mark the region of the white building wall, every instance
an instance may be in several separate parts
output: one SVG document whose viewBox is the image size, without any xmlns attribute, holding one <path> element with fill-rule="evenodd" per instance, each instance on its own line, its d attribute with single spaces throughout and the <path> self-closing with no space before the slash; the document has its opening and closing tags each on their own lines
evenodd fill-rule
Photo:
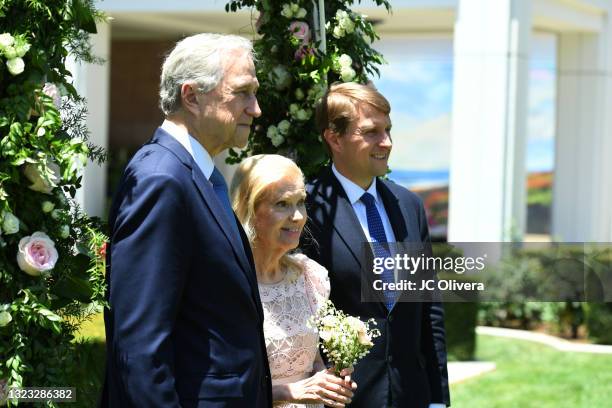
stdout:
<svg viewBox="0 0 612 408">
<path fill-rule="evenodd" d="M 453 97 L 453 121 L 452 126 L 448 240 L 454 242 L 477 241 L 504 241 L 523 233 L 525 220 L 525 157 L 529 46 L 531 31 L 531 2 L 520 0 L 460 0 L 458 6 L 454 43 L 455 63 Z"/>
<path fill-rule="evenodd" d="M 94 55 L 105 60 L 105 64 L 86 64 L 69 61 L 68 68 L 73 74 L 73 83 L 80 95 L 86 99 L 88 112 L 87 121 L 87 127 L 90 132 L 89 142 L 106 149 L 108 144 L 109 109 L 110 69 L 110 44 L 111 30 L 109 24 L 98 24 L 97 29 L 98 33 L 91 36 L 92 51 Z M 107 164 L 99 165 L 90 161 L 85 168 L 83 175 L 82 188 L 78 190 L 76 198 L 83 210 L 90 216 L 104 217 L 107 203 L 106 194 Z"/>
</svg>

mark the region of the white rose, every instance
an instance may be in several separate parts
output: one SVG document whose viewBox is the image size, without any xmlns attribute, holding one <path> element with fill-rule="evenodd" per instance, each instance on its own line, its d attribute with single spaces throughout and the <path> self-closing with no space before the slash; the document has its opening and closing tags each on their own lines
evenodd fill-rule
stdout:
<svg viewBox="0 0 612 408">
<path fill-rule="evenodd" d="M 12 321 L 12 317 L 10 313 L 6 311 L 2 311 L 1 313 L 0 311 L 0 327 L 2 327 L 6 326 Z M 0 383 L 0 394 L 2 385 Z"/>
<path fill-rule="evenodd" d="M 276 126 L 275 125 L 271 125 L 267 130 L 267 137 L 271 139 L 278 134 L 278 130 Z"/>
<path fill-rule="evenodd" d="M 9 72 L 14 76 L 21 74 L 24 70 L 25 66 L 25 64 L 22 58 L 18 57 L 15 58 L 11 59 L 10 59 L 6 62 L 6 66 L 7 66 Z"/>
<path fill-rule="evenodd" d="M 58 209 L 54 209 L 56 210 L 52 210 L 51 215 L 51 217 L 55 220 L 59 220 L 62 214 L 62 212 Z"/>
<path fill-rule="evenodd" d="M 42 272 L 52 270 L 55 266 L 58 259 L 58 253 L 53 242 L 45 233 L 38 231 L 31 235 L 25 237 L 20 240 L 17 256 L 17 261 L 21 270 L 32 276 L 39 276 Z"/>
<path fill-rule="evenodd" d="M 367 329 L 364 323 L 359 319 L 355 317 L 351 316 L 350 316 L 346 318 L 349 325 L 351 328 L 359 333 L 365 333 Z"/>
<path fill-rule="evenodd" d="M 14 43 L 14 39 L 11 34 L 7 33 L 2 33 L 4 34 L 0 34 L 0 50 L 13 45 Z"/>
<path fill-rule="evenodd" d="M 303 109 L 299 109 L 301 110 L 298 110 L 295 116 L 297 117 L 295 118 L 301 121 L 305 121 L 309 119 L 310 117 L 310 116 L 309 112 Z"/>
<path fill-rule="evenodd" d="M 47 194 L 50 194 L 53 189 L 60 180 L 60 169 L 58 165 L 51 161 L 48 161 L 47 166 L 51 172 L 51 177 L 47 180 L 41 175 L 36 165 L 29 163 L 25 166 L 24 173 L 25 175 L 33 184 L 29 186 L 30 189 Z"/>
<path fill-rule="evenodd" d="M 3 212 L 2 223 L 2 228 L 6 234 L 14 234 L 18 232 L 20 227 L 20 223 L 18 218 L 10 212 Z"/>
<path fill-rule="evenodd" d="M 16 45 L 15 49 L 18 57 L 22 57 L 30 50 L 31 46 L 29 43 L 25 43 L 17 45 Z"/>
<path fill-rule="evenodd" d="M 64 239 L 68 238 L 70 234 L 70 229 L 68 225 L 62 225 L 60 229 L 60 237 Z"/>
<path fill-rule="evenodd" d="M 319 333 L 319 337 L 324 341 L 328 341 L 332 336 L 332 332 L 327 330 L 321 330 Z"/>
<path fill-rule="evenodd" d="M 336 316 L 331 315 L 327 315 L 321 319 L 321 322 L 323 326 L 329 328 L 333 328 L 337 326 L 338 324 L 338 320 Z"/>
<path fill-rule="evenodd" d="M 338 25 L 336 26 L 335 26 L 332 32 L 332 34 L 334 37 L 339 39 L 340 38 L 344 37 L 345 33 L 343 29 Z"/>
<path fill-rule="evenodd" d="M 352 81 L 355 77 L 356 73 L 352 68 L 348 67 L 349 68 L 342 68 L 340 74 L 341 78 L 343 82 L 348 82 Z"/>
<path fill-rule="evenodd" d="M 364 345 L 373 346 L 373 343 L 369 335 L 365 332 L 359 332 L 358 335 L 358 340 L 360 344 Z"/>
<path fill-rule="evenodd" d="M 292 14 L 292 15 L 296 15 L 299 11 L 300 7 L 299 8 L 299 4 L 295 3 L 291 3 L 290 7 Z"/>
<path fill-rule="evenodd" d="M 324 86 L 320 84 L 315 84 L 308 92 L 308 99 L 312 101 L 316 101 L 323 96 L 326 90 L 325 86 Z"/>
<path fill-rule="evenodd" d="M 304 8 L 300 8 L 296 14 L 295 12 L 295 17 L 299 19 L 303 19 L 307 14 L 307 12 Z"/>
<path fill-rule="evenodd" d="M 295 116 L 299 109 L 299 107 L 298 105 L 294 103 L 295 104 L 290 104 L 289 109 L 290 114 Z"/>
<path fill-rule="evenodd" d="M 275 83 L 275 88 L 278 90 L 282 90 L 288 87 L 291 83 L 291 77 L 289 73 L 286 68 L 282 65 L 276 65 L 269 74 L 269 79 Z"/>
<path fill-rule="evenodd" d="M 355 26 L 354 22 L 348 17 L 342 22 L 342 27 L 347 34 L 350 34 L 354 32 Z"/>
<path fill-rule="evenodd" d="M 282 120 L 278 125 L 278 130 L 282 135 L 286 135 L 288 133 L 290 126 L 290 122 L 286 120 Z"/>
<path fill-rule="evenodd" d="M 281 145 L 284 141 L 285 140 L 283 136 L 279 134 L 277 134 L 271 138 L 271 143 L 272 141 L 273 146 L 277 147 Z"/>
<path fill-rule="evenodd" d="M 54 210 L 55 204 L 49 201 L 45 201 L 41 204 L 41 208 L 44 213 L 48 213 Z"/>
<path fill-rule="evenodd" d="M 351 57 L 350 56 L 346 54 L 342 54 L 338 59 L 338 64 L 339 62 L 340 67 L 344 68 L 345 67 L 351 67 L 352 63 L 353 62 Z"/>
<path fill-rule="evenodd" d="M 8 46 L 4 48 L 3 53 L 6 59 L 9 60 L 13 59 L 17 57 L 18 57 L 17 52 L 17 50 L 13 47 L 15 46 Z"/>
<path fill-rule="evenodd" d="M 301 88 L 297 88 L 295 91 L 295 96 L 297 100 L 303 100 L 305 95 Z"/>
<path fill-rule="evenodd" d="M 293 13 L 289 4 L 284 4 L 282 8 L 281 15 L 287 18 L 291 18 L 293 15 Z"/>
</svg>

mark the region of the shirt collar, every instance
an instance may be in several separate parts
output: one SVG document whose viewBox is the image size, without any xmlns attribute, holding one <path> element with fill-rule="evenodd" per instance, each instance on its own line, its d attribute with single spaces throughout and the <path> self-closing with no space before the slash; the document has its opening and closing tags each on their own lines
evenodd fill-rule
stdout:
<svg viewBox="0 0 612 408">
<path fill-rule="evenodd" d="M 162 124 L 161 128 L 177 140 L 190 154 L 207 179 L 209 179 L 214 169 L 214 163 L 211 156 L 200 143 L 183 129 L 171 121 L 166 119 Z"/>
<path fill-rule="evenodd" d="M 373 181 L 367 190 L 365 190 L 355 183 L 343 175 L 339 172 L 334 164 L 332 164 L 332 171 L 342 186 L 346 193 L 349 200 L 352 205 L 359 201 L 363 194 L 367 192 L 371 194 L 374 198 L 376 202 L 379 202 L 379 195 L 378 197 L 376 182 L 377 184 L 377 178 L 373 178 Z"/>
</svg>

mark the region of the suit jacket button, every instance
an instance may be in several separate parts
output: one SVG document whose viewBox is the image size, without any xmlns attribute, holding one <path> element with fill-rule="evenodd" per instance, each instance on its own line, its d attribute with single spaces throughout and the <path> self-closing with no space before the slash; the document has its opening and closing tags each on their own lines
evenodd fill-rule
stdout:
<svg viewBox="0 0 612 408">
<path fill-rule="evenodd" d="M 393 316 L 391 315 L 388 316 L 388 321 L 391 322 L 393 321 Z"/>
<path fill-rule="evenodd" d="M 266 376 L 264 376 L 262 383 L 261 382 L 262 388 L 266 388 L 267 386 L 268 381 L 269 383 L 269 378 L 266 374 Z"/>
<path fill-rule="evenodd" d="M 387 358 L 387 362 L 390 363 L 392 363 L 393 359 L 393 358 L 390 354 Z"/>
</svg>

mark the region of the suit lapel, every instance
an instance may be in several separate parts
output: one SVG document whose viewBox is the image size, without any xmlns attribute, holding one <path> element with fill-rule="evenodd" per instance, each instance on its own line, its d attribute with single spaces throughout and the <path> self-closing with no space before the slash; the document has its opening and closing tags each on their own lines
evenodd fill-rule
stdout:
<svg viewBox="0 0 612 408">
<path fill-rule="evenodd" d="M 362 269 L 367 259 L 372 259 L 373 255 L 369 246 L 366 245 L 368 241 L 364 233 L 359 221 L 344 189 L 329 167 L 325 176 L 326 186 L 322 194 L 327 202 L 330 203 L 330 211 L 336 210 L 333 226 L 354 258 L 358 266 L 356 272 L 361 280 Z M 375 294 L 379 300 L 377 307 L 386 312 L 383 297 L 381 292 L 375 290 Z M 374 275 L 366 271 L 366 279 L 371 288 L 374 280 Z"/>
<path fill-rule="evenodd" d="M 396 242 L 404 242 L 408 239 L 408 235 L 406 226 L 407 222 L 407 217 L 402 211 L 398 199 L 384 183 L 381 179 L 377 179 L 377 190 L 381 198 L 394 233 Z"/>
<path fill-rule="evenodd" d="M 361 269 L 362 264 L 361 260 L 363 255 L 362 251 L 367 240 L 362 228 L 351 204 L 341 184 L 329 169 L 328 180 L 330 185 L 324 195 L 330 198 L 331 210 L 336 210 L 333 226 L 348 248 Z"/>
<path fill-rule="evenodd" d="M 256 283 L 253 276 L 249 272 L 251 269 L 246 258 L 245 249 L 242 242 L 242 238 L 234 233 L 234 229 L 229 224 L 230 221 L 226 215 L 226 212 L 217 198 L 216 194 L 210 182 L 205 177 L 197 165 L 192 168 L 192 178 L 202 197 L 205 203 L 208 207 L 232 247 L 233 251 L 239 262 L 252 287 L 256 287 Z"/>
<path fill-rule="evenodd" d="M 246 249 L 243 245 L 242 237 L 235 234 L 233 228 L 228 224 L 230 221 L 226 215 L 226 212 L 217 198 L 211 183 L 204 175 L 187 150 L 177 141 L 170 135 L 159 127 L 152 140 L 153 143 L 158 143 L 173 152 L 186 167 L 190 169 L 192 175 L 192 179 L 198 190 L 204 202 L 210 211 L 229 242 L 243 272 L 247 278 L 253 292 L 258 291 L 257 287 L 256 278 L 245 253 Z"/>
</svg>

